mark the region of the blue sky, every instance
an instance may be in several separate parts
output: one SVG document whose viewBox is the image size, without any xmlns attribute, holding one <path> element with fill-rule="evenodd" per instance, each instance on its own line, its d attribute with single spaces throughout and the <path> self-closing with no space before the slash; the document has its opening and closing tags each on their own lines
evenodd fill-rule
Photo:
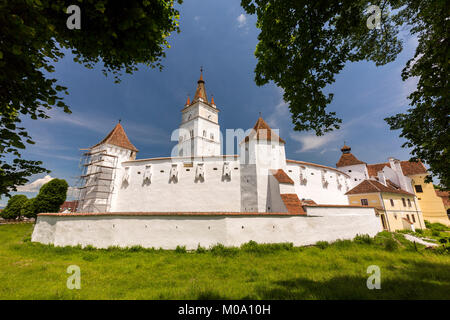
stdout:
<svg viewBox="0 0 450 320">
<path fill-rule="evenodd" d="M 239 0 L 218 1 L 192 0 L 179 5 L 181 33 L 172 35 L 170 39 L 171 48 L 167 50 L 167 57 L 163 61 L 164 68 L 162 72 L 142 66 L 132 75 L 123 75 L 121 84 L 115 84 L 111 76 L 105 78 L 100 67 L 89 70 L 74 62 L 70 53 L 56 65 L 56 72 L 51 75 L 70 90 L 66 100 L 73 113 L 68 116 L 59 111 L 51 111 L 52 119 L 35 121 L 24 118 L 24 123 L 36 142 L 22 153 L 26 159 L 42 160 L 45 167 L 51 170 L 50 176 L 65 179 L 73 186 L 80 171 L 78 166 L 81 153 L 80 149 L 92 146 L 104 138 L 120 119 L 131 141 L 139 149 L 138 158 L 168 156 L 175 143 L 170 140 L 170 134 L 180 125 L 182 109 L 188 93 L 193 98 L 201 65 L 204 69 L 204 78 L 208 96 L 214 95 L 215 102 L 220 110 L 219 119 L 222 131 L 238 128 L 247 129 L 253 126 L 261 112 L 264 119 L 274 128 L 279 128 L 281 137 L 286 140 L 287 158 L 318 163 L 334 167 L 341 154 L 339 150 L 345 140 L 352 148 L 352 152 L 360 159 L 369 163 L 383 162 L 390 156 L 405 160 L 409 158 L 409 150 L 400 147 L 404 141 L 398 137 L 399 131 L 390 131 L 383 118 L 407 110 L 407 96 L 415 87 L 415 81 L 403 82 L 400 75 L 407 60 L 412 57 L 417 43 L 413 38 L 404 38 L 404 49 L 395 62 L 379 68 L 370 62 L 349 63 L 336 78 L 336 82 L 327 89 L 335 95 L 329 110 L 335 111 L 343 120 L 342 129 L 321 137 L 305 132 L 294 132 L 287 105 L 282 101 L 282 91 L 273 84 L 257 87 L 254 82 L 254 68 L 257 62 L 254 53 L 259 31 L 255 26 L 256 17 L 245 15 Z M 7 198 L 0 200 L 0 206 L 5 205 Z M 34 176 L 31 181 L 44 176 Z M 31 197 L 35 193 L 23 193 Z"/>
</svg>

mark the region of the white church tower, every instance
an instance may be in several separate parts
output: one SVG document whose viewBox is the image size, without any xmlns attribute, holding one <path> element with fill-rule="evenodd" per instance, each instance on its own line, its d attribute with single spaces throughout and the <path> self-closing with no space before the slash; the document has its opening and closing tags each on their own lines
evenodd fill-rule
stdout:
<svg viewBox="0 0 450 320">
<path fill-rule="evenodd" d="M 112 131 L 99 143 L 89 148 L 88 152 L 84 153 L 83 170 L 81 177 L 81 184 L 77 212 L 106 212 L 110 211 L 113 204 L 122 180 L 126 179 L 129 174 L 129 167 L 122 167 L 122 162 L 135 159 L 138 150 L 129 140 L 122 126 L 119 121 Z"/>
<path fill-rule="evenodd" d="M 207 96 L 202 71 L 198 83 L 194 98 L 192 101 L 188 98 L 184 108 L 182 110 L 182 122 L 179 129 L 179 138 L 177 148 L 178 152 L 178 156 L 216 156 L 221 154 L 221 148 L 220 127 L 218 123 L 218 110 L 214 102 L 214 97 L 209 102 Z"/>
</svg>

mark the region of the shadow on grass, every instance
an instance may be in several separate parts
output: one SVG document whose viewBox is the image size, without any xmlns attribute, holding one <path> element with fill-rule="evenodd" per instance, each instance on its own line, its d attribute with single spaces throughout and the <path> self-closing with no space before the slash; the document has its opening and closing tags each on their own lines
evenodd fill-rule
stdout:
<svg viewBox="0 0 450 320">
<path fill-rule="evenodd" d="M 336 277 L 331 279 L 322 281 L 314 281 L 304 278 L 297 278 L 281 281 L 276 281 L 267 286 L 257 288 L 257 294 L 259 298 L 264 299 L 370 299 L 450 299 L 450 283 L 438 283 L 420 278 L 414 279 L 384 280 L 381 276 L 381 289 L 377 289 L 369 290 L 366 285 L 367 278 L 363 277 Z"/>
</svg>

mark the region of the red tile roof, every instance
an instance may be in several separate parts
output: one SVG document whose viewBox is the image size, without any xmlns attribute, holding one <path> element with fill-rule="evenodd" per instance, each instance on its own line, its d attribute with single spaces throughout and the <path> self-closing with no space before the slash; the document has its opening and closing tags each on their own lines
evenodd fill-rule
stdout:
<svg viewBox="0 0 450 320">
<path fill-rule="evenodd" d="M 400 189 L 396 189 L 392 187 L 386 186 L 379 182 L 374 180 L 365 180 L 347 192 L 346 195 L 358 194 L 373 193 L 383 192 L 388 193 L 395 193 L 409 195 L 414 196 L 414 194 L 408 192 Z"/>
<path fill-rule="evenodd" d="M 386 166 L 390 167 L 389 163 L 380 163 L 378 164 L 368 164 L 367 167 L 368 172 L 369 176 L 370 177 L 376 177 L 378 172 L 384 170 L 382 169 Z"/>
<path fill-rule="evenodd" d="M 427 174 L 427 170 L 421 161 L 416 162 L 406 161 L 401 161 L 401 167 L 404 175 L 408 176 L 410 175 L 423 174 Z"/>
<path fill-rule="evenodd" d="M 355 157 L 352 153 L 343 153 L 340 158 L 338 162 L 336 163 L 336 167 L 341 167 L 360 164 L 365 164 L 365 162 L 361 161 Z"/>
<path fill-rule="evenodd" d="M 271 172 L 272 174 L 279 183 L 290 184 L 294 185 L 294 181 L 286 174 L 284 170 L 280 169 L 276 170 L 271 170 Z"/>
<path fill-rule="evenodd" d="M 297 195 L 298 194 L 292 193 L 294 194 L 280 194 L 281 198 L 289 213 L 294 214 L 296 214 L 307 215 L 302 206 L 302 202 L 299 199 Z"/>
<path fill-rule="evenodd" d="M 122 126 L 119 122 L 111 132 L 100 142 L 92 147 L 91 148 L 91 149 L 98 146 L 102 144 L 109 144 L 114 145 L 119 147 L 137 152 L 138 150 L 129 140 Z"/>
<path fill-rule="evenodd" d="M 60 212 L 62 212 L 67 209 L 70 209 L 70 212 L 75 212 L 78 205 L 78 201 L 74 200 L 76 201 L 65 201 L 60 207 Z"/>
<path fill-rule="evenodd" d="M 406 161 L 400 161 L 400 165 L 403 173 L 406 176 L 420 174 L 427 174 L 427 171 L 425 167 L 421 161 L 416 162 Z M 372 164 L 367 165 L 368 173 L 370 177 L 378 176 L 377 175 L 377 173 L 382 170 L 386 166 L 390 168 L 391 167 L 389 162 L 384 163 Z"/>
<path fill-rule="evenodd" d="M 446 207 L 450 206 L 450 192 L 448 191 L 443 191 L 435 190 L 435 191 L 437 195 L 438 196 L 442 198 L 445 207 Z"/>
<path fill-rule="evenodd" d="M 249 141 L 250 138 L 254 139 L 256 135 L 256 140 L 260 140 L 275 141 L 277 140 L 282 143 L 285 143 L 285 141 L 272 131 L 272 130 L 269 126 L 262 118 L 263 117 L 259 117 L 252 131 L 244 140 L 245 142 Z"/>
</svg>

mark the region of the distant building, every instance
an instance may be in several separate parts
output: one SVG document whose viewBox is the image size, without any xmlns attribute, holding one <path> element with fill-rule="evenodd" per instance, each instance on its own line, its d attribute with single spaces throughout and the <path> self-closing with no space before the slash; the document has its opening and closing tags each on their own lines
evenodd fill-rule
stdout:
<svg viewBox="0 0 450 320">
<path fill-rule="evenodd" d="M 65 201 L 60 207 L 59 213 L 60 212 L 76 212 L 77 207 L 78 205 L 78 201 L 76 200 L 74 201 Z"/>
<path fill-rule="evenodd" d="M 442 198 L 443 204 L 447 213 L 448 218 L 450 219 L 450 192 L 448 191 L 444 191 L 436 190 L 436 194 L 440 197 Z"/>
<path fill-rule="evenodd" d="M 423 215 L 423 219 L 432 222 L 439 222 L 450 226 L 450 221 L 447 215 L 441 198 L 437 196 L 434 187 L 432 183 L 425 183 L 425 179 L 428 173 L 422 162 L 401 161 L 390 157 L 386 163 L 368 164 L 357 159 L 351 152 L 351 147 L 345 146 L 341 149 L 342 155 L 335 167 L 351 176 L 352 182 L 359 184 L 365 181 L 376 182 L 386 188 L 393 190 L 404 191 L 415 196 L 414 201 L 417 205 L 418 210 Z M 401 209 L 403 217 L 407 215 L 410 207 L 404 205 Z M 355 195 L 354 191 L 346 194 L 352 194 L 353 199 Z"/>
<path fill-rule="evenodd" d="M 370 179 L 366 179 L 346 193 L 349 198 L 350 204 L 358 204 L 375 207 L 381 219 L 384 230 L 395 231 L 405 229 L 410 230 L 421 229 L 425 228 L 422 213 L 415 200 L 416 198 L 414 194 L 389 185 L 385 185 L 378 181 Z"/>
</svg>

